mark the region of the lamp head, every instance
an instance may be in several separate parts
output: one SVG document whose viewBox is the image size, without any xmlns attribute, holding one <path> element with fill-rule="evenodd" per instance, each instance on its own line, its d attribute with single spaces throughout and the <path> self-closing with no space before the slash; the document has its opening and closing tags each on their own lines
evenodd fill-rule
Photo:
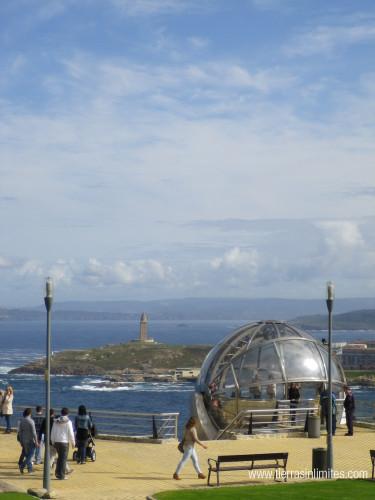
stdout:
<svg viewBox="0 0 375 500">
<path fill-rule="evenodd" d="M 327 300 L 329 300 L 333 301 L 335 297 L 335 290 L 334 283 L 330 281 L 328 282 L 327 283 Z"/>
<path fill-rule="evenodd" d="M 46 297 L 48 298 L 52 298 L 53 296 L 53 281 L 51 277 L 47 277 L 46 282 Z"/>
</svg>

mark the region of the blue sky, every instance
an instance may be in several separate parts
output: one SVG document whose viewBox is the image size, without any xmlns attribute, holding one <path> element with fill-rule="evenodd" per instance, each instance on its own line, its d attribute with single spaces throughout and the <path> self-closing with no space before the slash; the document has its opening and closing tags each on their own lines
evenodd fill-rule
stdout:
<svg viewBox="0 0 375 500">
<path fill-rule="evenodd" d="M 262 297 L 323 297 L 326 280 L 335 280 L 338 296 L 374 296 L 375 234 L 374 227 L 375 161 L 375 6 L 373 1 L 263 0 L 51 0 L 14 0 L 0 5 L 0 306 L 38 304 L 43 294 L 43 279 L 50 274 L 56 281 L 56 300 L 93 299 L 144 299 L 195 296 Z"/>
</svg>

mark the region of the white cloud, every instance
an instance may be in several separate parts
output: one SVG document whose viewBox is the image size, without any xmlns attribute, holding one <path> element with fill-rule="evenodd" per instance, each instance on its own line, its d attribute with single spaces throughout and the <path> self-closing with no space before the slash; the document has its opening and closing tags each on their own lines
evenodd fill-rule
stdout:
<svg viewBox="0 0 375 500">
<path fill-rule="evenodd" d="M 17 273 L 21 276 L 25 277 L 30 276 L 34 276 L 43 277 L 45 274 L 43 266 L 41 262 L 37 260 L 31 259 L 30 259 L 21 264 L 19 268 L 17 269 Z"/>
<path fill-rule="evenodd" d="M 58 259 L 56 263 L 52 264 L 48 269 L 47 275 L 51 277 L 56 285 L 61 283 L 66 284 L 70 284 L 74 275 L 74 271 L 76 266 L 74 261 L 67 261 L 63 259 Z"/>
<path fill-rule="evenodd" d="M 244 251 L 237 247 L 234 247 L 226 252 L 222 257 L 217 257 L 211 260 L 211 267 L 216 270 L 221 269 L 234 270 L 243 272 L 247 274 L 255 274 L 257 270 L 258 266 L 259 258 L 258 252 L 254 249 L 249 251 Z"/>
<path fill-rule="evenodd" d="M 110 285 L 134 285 L 155 282 L 165 282 L 169 280 L 173 271 L 170 266 L 166 266 L 154 259 L 142 260 L 125 262 L 119 260 L 112 264 L 104 264 L 96 258 L 90 258 L 87 265 L 80 274 L 80 279 L 89 284 L 97 286 Z"/>
<path fill-rule="evenodd" d="M 196 36 L 193 36 L 188 38 L 188 41 L 191 46 L 196 49 L 201 49 L 205 48 L 209 45 L 209 41 L 208 39 Z"/>
<path fill-rule="evenodd" d="M 347 25 L 338 26 L 336 25 L 326 25 L 318 26 L 309 31 L 300 34 L 294 37 L 292 41 L 284 47 L 285 53 L 290 56 L 301 55 L 312 55 L 322 53 L 329 53 L 338 48 L 369 41 L 375 40 L 375 24 L 369 21 L 367 24 Z"/>
<path fill-rule="evenodd" d="M 18 265 L 12 264 L 7 260 L 0 257 L 0 268 L 9 269 L 13 270 L 17 275 L 34 282 L 40 282 L 42 278 L 49 276 L 53 279 L 55 285 L 69 287 L 74 286 L 79 283 L 87 285 L 102 286 L 122 285 L 125 286 L 145 284 L 171 284 L 173 277 L 172 267 L 164 264 L 156 259 L 120 260 L 108 263 L 104 263 L 99 259 L 92 257 L 87 262 L 74 260 L 58 259 L 54 263 L 49 263 L 34 259 L 21 259 Z"/>
<path fill-rule="evenodd" d="M 13 267 L 13 265 L 11 261 L 7 258 L 0 256 L 0 269 L 8 269 Z"/>
<path fill-rule="evenodd" d="M 335 251 L 341 252 L 346 250 L 364 246 L 364 242 L 358 223 L 351 221 L 324 221 L 317 223 L 317 226 L 323 230 L 325 235 L 325 240 L 331 251 Z"/>
<path fill-rule="evenodd" d="M 230 61 L 218 61 L 210 60 L 196 64 L 177 63 L 170 65 L 149 65 L 135 64 L 128 60 L 116 61 L 95 61 L 80 55 L 72 59 L 63 61 L 72 80 L 70 84 L 76 85 L 78 91 L 87 80 L 91 85 L 84 87 L 88 97 L 94 92 L 102 97 L 120 99 L 138 96 L 145 103 L 149 103 L 151 98 L 157 94 L 184 100 L 190 96 L 197 96 L 197 92 L 201 92 L 207 88 L 211 93 L 215 91 L 236 92 L 240 90 L 259 92 L 265 94 L 289 89 L 297 84 L 297 78 L 291 73 L 279 67 L 275 67 L 260 69 L 251 69 L 238 63 L 234 64 Z M 54 90 L 59 83 L 50 78 L 46 84 Z M 221 94 L 216 96 L 216 100 L 225 100 L 227 96 Z"/>
</svg>

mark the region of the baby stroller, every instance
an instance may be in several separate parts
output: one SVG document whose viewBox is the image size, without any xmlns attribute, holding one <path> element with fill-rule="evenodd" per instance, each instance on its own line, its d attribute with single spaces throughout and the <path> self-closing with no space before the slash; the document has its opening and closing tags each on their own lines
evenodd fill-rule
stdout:
<svg viewBox="0 0 375 500">
<path fill-rule="evenodd" d="M 95 438 L 96 432 L 95 425 L 93 425 L 90 430 L 89 432 L 86 450 L 86 459 L 90 459 L 92 462 L 96 461 L 96 454 L 94 436 Z M 73 450 L 73 461 L 79 462 L 80 460 L 78 449 Z"/>
</svg>

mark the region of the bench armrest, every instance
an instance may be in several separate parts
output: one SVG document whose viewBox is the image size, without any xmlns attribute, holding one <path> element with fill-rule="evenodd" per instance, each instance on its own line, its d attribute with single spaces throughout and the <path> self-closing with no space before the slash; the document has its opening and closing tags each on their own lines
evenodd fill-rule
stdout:
<svg viewBox="0 0 375 500">
<path fill-rule="evenodd" d="M 207 458 L 209 459 L 207 460 L 209 468 L 212 468 L 212 466 L 217 466 L 218 462 L 217 460 L 211 458 Z"/>
</svg>

